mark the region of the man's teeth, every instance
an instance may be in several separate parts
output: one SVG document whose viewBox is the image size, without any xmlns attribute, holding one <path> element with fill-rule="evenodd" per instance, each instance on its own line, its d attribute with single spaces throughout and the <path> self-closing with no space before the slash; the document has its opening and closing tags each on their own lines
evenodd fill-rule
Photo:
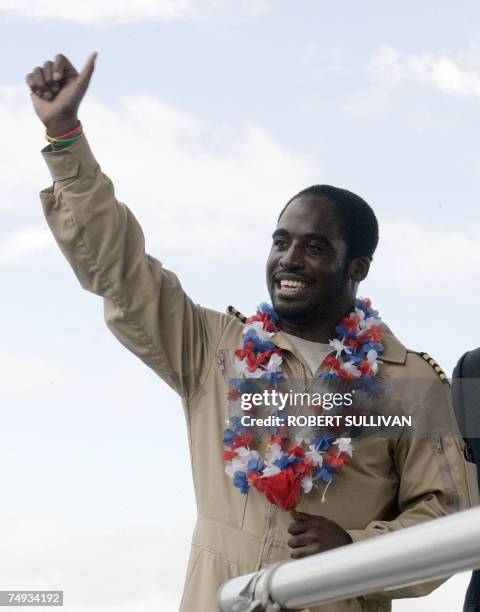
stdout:
<svg viewBox="0 0 480 612">
<path fill-rule="evenodd" d="M 282 289 L 289 289 L 306 288 L 307 284 L 303 282 L 294 280 L 280 280 L 280 285 Z"/>
</svg>

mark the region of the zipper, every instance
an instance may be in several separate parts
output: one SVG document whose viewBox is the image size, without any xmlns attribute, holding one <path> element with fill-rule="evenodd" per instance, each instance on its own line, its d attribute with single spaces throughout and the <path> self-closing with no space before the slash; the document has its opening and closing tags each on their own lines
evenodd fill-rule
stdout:
<svg viewBox="0 0 480 612">
<path fill-rule="evenodd" d="M 257 569 L 260 570 L 268 555 L 270 550 L 273 539 L 272 535 L 274 518 L 276 516 L 277 506 L 270 504 L 268 513 L 266 529 L 260 557 L 259 565 Z"/>
<path fill-rule="evenodd" d="M 449 463 L 444 450 L 441 434 L 435 433 L 433 437 L 434 448 L 439 461 L 439 471 L 443 478 L 446 485 L 447 501 L 454 511 L 459 511 L 459 505 L 458 494 L 455 483 L 453 479 Z"/>
</svg>

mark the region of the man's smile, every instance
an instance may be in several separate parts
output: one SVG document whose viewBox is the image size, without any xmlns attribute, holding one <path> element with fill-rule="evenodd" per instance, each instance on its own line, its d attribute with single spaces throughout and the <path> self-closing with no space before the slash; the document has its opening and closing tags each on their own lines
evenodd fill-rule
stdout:
<svg viewBox="0 0 480 612">
<path fill-rule="evenodd" d="M 275 283 L 275 291 L 278 297 L 285 297 L 289 298 L 302 296 L 307 293 L 313 281 L 297 275 L 282 273 L 275 275 L 274 279 Z"/>
</svg>

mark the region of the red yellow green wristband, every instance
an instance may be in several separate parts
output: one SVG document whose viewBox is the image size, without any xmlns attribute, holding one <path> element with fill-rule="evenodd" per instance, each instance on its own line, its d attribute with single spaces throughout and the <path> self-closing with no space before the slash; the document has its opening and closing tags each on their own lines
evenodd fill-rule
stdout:
<svg viewBox="0 0 480 612">
<path fill-rule="evenodd" d="M 55 137 L 49 136 L 48 131 L 45 132 L 45 136 L 48 142 L 51 144 L 66 146 L 73 143 L 80 138 L 83 134 L 83 128 L 81 122 L 77 127 L 69 132 L 60 136 Z"/>
</svg>

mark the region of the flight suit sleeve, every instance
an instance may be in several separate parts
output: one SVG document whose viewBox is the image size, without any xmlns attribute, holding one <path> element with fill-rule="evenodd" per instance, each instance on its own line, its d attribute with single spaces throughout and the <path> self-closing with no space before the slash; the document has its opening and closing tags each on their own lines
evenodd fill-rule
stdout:
<svg viewBox="0 0 480 612">
<path fill-rule="evenodd" d="M 161 263 L 146 253 L 143 232 L 137 220 L 127 206 L 117 200 L 111 180 L 103 174 L 90 149 L 87 139 L 84 137 L 62 149 L 47 147 L 41 151 L 53 177 L 54 184 L 40 193 L 44 214 L 57 243 L 70 264 L 83 288 L 104 298 L 104 317 L 107 325 L 120 342 L 141 359 L 183 397 L 188 398 L 201 388 L 215 353 L 215 348 L 228 321 L 228 316 L 195 305 L 183 290 L 175 274 L 165 269 Z"/>
<path fill-rule="evenodd" d="M 347 531 L 354 542 L 401 529 L 472 507 L 478 503 L 478 485 L 476 481 L 475 466 L 466 461 L 464 454 L 464 443 L 456 428 L 456 423 L 453 414 L 449 384 L 436 379 L 431 385 L 424 399 L 420 403 L 421 415 L 418 435 L 409 433 L 392 442 L 395 446 L 393 453 L 394 467 L 399 479 L 398 498 L 398 515 L 391 521 L 372 521 L 364 529 Z M 388 599 L 425 596 L 443 583 L 446 579 L 411 586 L 385 592 L 366 595 L 365 599 Z"/>
</svg>

